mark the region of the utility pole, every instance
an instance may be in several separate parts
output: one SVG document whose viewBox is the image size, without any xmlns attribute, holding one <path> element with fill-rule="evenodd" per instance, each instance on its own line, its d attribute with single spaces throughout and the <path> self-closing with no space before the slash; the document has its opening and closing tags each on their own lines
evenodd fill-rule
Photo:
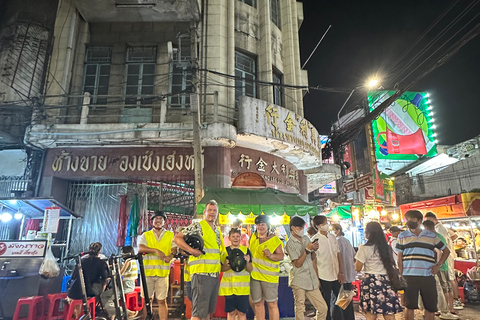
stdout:
<svg viewBox="0 0 480 320">
<path fill-rule="evenodd" d="M 194 197 L 195 201 L 194 212 L 194 218 L 197 218 L 196 211 L 196 207 L 197 205 L 203 197 L 204 193 L 203 180 L 203 166 L 202 149 L 200 133 L 201 126 L 200 117 L 200 100 L 198 92 L 200 87 L 198 70 L 197 33 L 197 26 L 195 22 L 191 22 L 190 34 L 191 36 L 191 51 L 192 73 L 192 80 L 193 84 L 192 88 L 194 92 L 190 94 L 190 109 L 192 117 L 193 133 L 194 168 L 194 175 L 195 179 L 194 182 L 195 188 Z"/>
</svg>

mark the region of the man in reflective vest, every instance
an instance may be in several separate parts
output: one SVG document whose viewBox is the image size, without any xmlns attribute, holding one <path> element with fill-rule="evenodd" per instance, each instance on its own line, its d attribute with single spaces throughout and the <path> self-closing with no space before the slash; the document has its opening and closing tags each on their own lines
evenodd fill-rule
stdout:
<svg viewBox="0 0 480 320">
<path fill-rule="evenodd" d="M 192 302 L 192 320 L 208 319 L 210 314 L 215 311 L 219 288 L 219 276 L 221 269 L 221 256 L 225 254 L 225 248 L 222 235 L 220 230 L 215 224 L 218 214 L 218 206 L 215 200 L 210 200 L 206 205 L 204 211 L 204 219 L 199 222 L 195 222 L 177 234 L 174 240 L 178 247 L 190 254 L 189 261 L 189 270 L 191 278 Z M 184 240 L 184 236 L 193 234 L 200 235 L 204 241 L 203 254 L 201 250 L 191 248 Z"/>
<path fill-rule="evenodd" d="M 279 266 L 279 262 L 284 259 L 283 244 L 281 240 L 274 234 L 269 231 L 269 226 L 268 217 L 264 215 L 260 215 L 255 218 L 256 231 L 250 240 L 250 248 L 252 255 L 252 262 L 253 268 L 251 274 L 251 299 L 255 306 L 255 312 L 256 320 L 265 320 L 265 312 L 264 301 L 268 302 L 269 320 L 279 320 L 278 300 Z"/>
<path fill-rule="evenodd" d="M 164 229 L 166 218 L 165 212 L 160 211 L 156 211 L 152 218 L 153 229 L 142 234 L 139 241 L 139 253 L 145 253 L 144 262 L 145 272 L 148 292 L 151 297 L 156 296 L 158 304 L 158 311 L 160 320 L 166 320 L 168 317 L 168 309 L 166 300 L 168 293 L 169 283 L 170 263 L 176 251 L 176 246 L 173 242 L 174 233 Z"/>
<path fill-rule="evenodd" d="M 225 258 L 222 267 L 223 276 L 220 285 L 219 296 L 225 296 L 225 312 L 227 312 L 227 320 L 235 320 L 236 316 L 238 316 L 238 320 L 246 320 L 246 314 L 248 310 L 250 289 L 250 273 L 253 269 L 251 261 L 251 251 L 245 246 L 240 245 L 241 241 L 241 229 L 237 228 L 232 228 L 229 233 L 230 246 L 226 248 L 228 254 L 230 255 L 233 249 L 239 249 L 243 252 L 246 263 L 245 269 L 239 272 L 236 272 L 231 269 L 230 263 L 235 263 Z"/>
</svg>

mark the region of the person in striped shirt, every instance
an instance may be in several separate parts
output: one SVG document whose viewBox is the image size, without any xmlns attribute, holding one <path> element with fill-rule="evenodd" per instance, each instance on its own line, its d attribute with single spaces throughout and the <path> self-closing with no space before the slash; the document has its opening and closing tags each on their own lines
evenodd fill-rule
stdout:
<svg viewBox="0 0 480 320">
<path fill-rule="evenodd" d="M 408 286 L 405 290 L 405 320 L 414 320 L 414 309 L 418 309 L 418 295 L 420 293 L 425 309 L 425 320 L 433 320 L 437 309 L 437 297 L 435 276 L 440 270 L 440 268 L 448 258 L 450 251 L 434 232 L 420 229 L 423 218 L 423 214 L 417 210 L 411 210 L 406 212 L 405 217 L 407 221 L 406 225 L 408 229 L 399 234 L 396 249 L 398 256 L 398 266 L 400 275 L 404 276 Z M 435 257 L 435 247 L 442 251 L 442 255 L 437 264 Z"/>
</svg>

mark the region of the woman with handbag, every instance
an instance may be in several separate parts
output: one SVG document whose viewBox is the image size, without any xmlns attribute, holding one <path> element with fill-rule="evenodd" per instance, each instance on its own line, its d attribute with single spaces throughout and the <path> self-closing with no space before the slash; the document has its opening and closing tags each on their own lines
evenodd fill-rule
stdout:
<svg viewBox="0 0 480 320">
<path fill-rule="evenodd" d="M 360 245 L 357 253 L 355 257 L 356 261 L 355 267 L 358 273 L 363 269 L 365 276 L 361 285 L 361 306 L 368 320 L 376 319 L 378 315 L 383 315 L 385 320 L 394 320 L 396 313 L 402 312 L 402 308 L 398 297 L 389 279 L 393 279 L 397 286 L 399 281 L 398 271 L 396 269 L 392 250 L 386 240 L 384 233 L 380 224 L 376 222 L 371 222 L 366 225 L 365 232 L 365 236 L 368 240 L 365 245 Z"/>
</svg>

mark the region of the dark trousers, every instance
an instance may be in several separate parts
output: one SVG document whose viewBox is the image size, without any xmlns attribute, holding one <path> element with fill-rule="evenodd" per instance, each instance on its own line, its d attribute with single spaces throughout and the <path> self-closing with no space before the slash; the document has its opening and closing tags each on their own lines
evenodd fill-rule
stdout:
<svg viewBox="0 0 480 320">
<path fill-rule="evenodd" d="M 320 278 L 321 287 L 321 291 L 325 301 L 328 307 L 328 311 L 326 320 L 332 320 L 331 313 L 332 292 L 335 301 L 339 293 L 341 285 L 338 281 L 325 281 Z M 353 305 L 353 300 L 345 310 L 335 305 L 333 311 L 333 320 L 355 320 Z M 344 283 L 344 290 L 352 290 L 352 283 Z"/>
</svg>

